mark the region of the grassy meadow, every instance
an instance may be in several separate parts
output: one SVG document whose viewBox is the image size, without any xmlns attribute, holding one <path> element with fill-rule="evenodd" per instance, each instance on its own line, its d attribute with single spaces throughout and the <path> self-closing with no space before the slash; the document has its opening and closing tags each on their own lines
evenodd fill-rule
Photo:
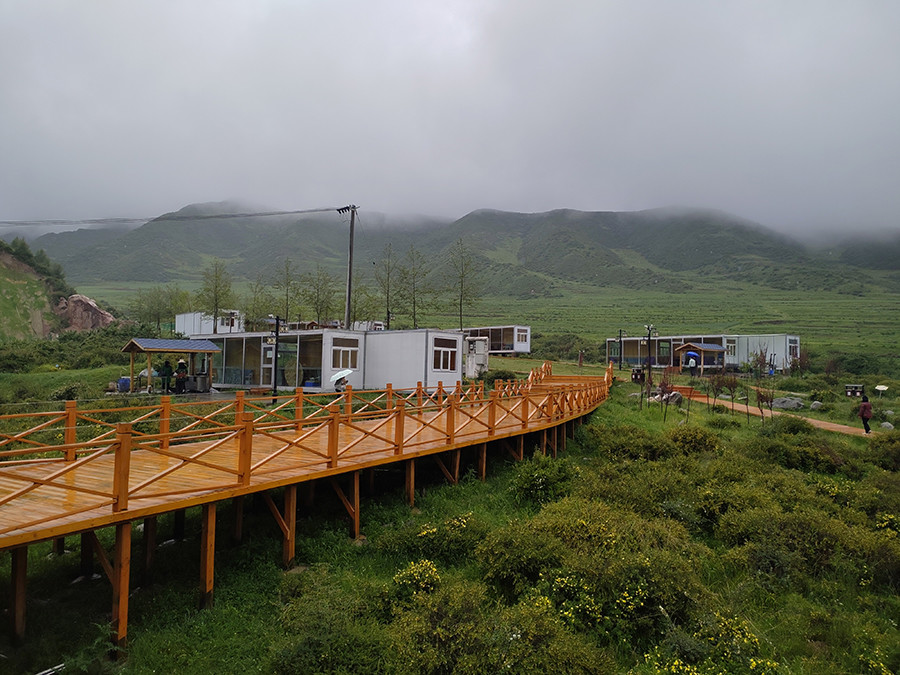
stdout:
<svg viewBox="0 0 900 675">
<path fill-rule="evenodd" d="M 218 508 L 215 606 L 198 611 L 198 509 L 188 511 L 188 537 L 159 547 L 152 583 L 142 577 L 139 560 L 140 524 L 136 524 L 129 653 L 116 664 L 105 659 L 110 590 L 104 577 L 71 582 L 79 573 L 78 538 L 68 539 L 69 554 L 55 558 L 46 544 L 29 549 L 29 631 L 25 645 L 15 649 L 0 635 L 0 672 L 30 672 L 65 662 L 66 672 L 303 673 L 711 673 L 891 673 L 900 669 L 900 519 L 900 431 L 867 438 L 821 433 L 800 421 L 761 422 L 694 404 L 690 412 L 639 406 L 634 385 L 621 381 L 556 460 L 533 454 L 518 464 L 494 449 L 489 457 L 487 482 L 474 476 L 475 456 L 464 452 L 461 484 L 450 487 L 432 462 L 419 462 L 415 508 L 404 503 L 402 470 L 382 469 L 375 476 L 376 494 L 363 497 L 361 541 L 350 540 L 342 506 L 330 490 L 317 490 L 314 505 L 300 507 L 295 567 L 280 570 L 281 535 L 261 499 L 247 505 L 244 543 L 229 542 L 232 506 Z M 160 518 L 160 541 L 171 535 L 171 519 Z M 8 563 L 0 566 L 0 588 L 8 588 Z"/>
</svg>

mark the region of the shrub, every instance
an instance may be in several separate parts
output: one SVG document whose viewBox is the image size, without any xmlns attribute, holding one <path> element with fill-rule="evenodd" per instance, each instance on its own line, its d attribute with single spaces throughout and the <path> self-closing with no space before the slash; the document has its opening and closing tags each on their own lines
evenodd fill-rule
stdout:
<svg viewBox="0 0 900 675">
<path fill-rule="evenodd" d="M 609 655 L 601 651 L 588 640 L 568 629 L 553 608 L 549 599 L 540 595 L 531 595 L 512 607 L 502 610 L 496 624 L 491 633 L 491 646 L 486 667 L 478 672 L 507 672 L 529 674 L 557 673 L 569 675 L 616 673 L 615 663 Z"/>
<path fill-rule="evenodd" d="M 739 428 L 741 425 L 740 421 L 727 416 L 717 416 L 709 418 L 706 422 L 707 426 L 713 429 L 721 429 L 719 430 L 728 429 Z"/>
<path fill-rule="evenodd" d="M 810 434 L 815 433 L 815 428 L 805 419 L 791 415 L 777 415 L 772 418 L 769 424 L 761 426 L 759 431 L 760 435 L 770 437 L 780 435 L 787 435 Z"/>
<path fill-rule="evenodd" d="M 450 564 L 467 558 L 472 555 L 479 542 L 483 540 L 489 528 L 486 524 L 475 518 L 471 511 L 447 519 L 435 524 L 428 522 L 424 524 L 408 523 L 398 528 L 387 531 L 376 540 L 376 547 L 386 552 L 412 558 L 426 558 Z"/>
<path fill-rule="evenodd" d="M 538 580 L 542 572 L 557 567 L 564 556 L 564 547 L 558 538 L 528 524 L 516 521 L 491 533 L 477 548 L 476 555 L 482 569 L 484 580 L 508 600 L 513 600 L 523 593 Z"/>
<path fill-rule="evenodd" d="M 719 439 L 717 435 L 701 427 L 685 425 L 668 429 L 664 434 L 679 451 L 684 454 L 715 453 L 719 446 Z"/>
<path fill-rule="evenodd" d="M 569 492 L 572 479 L 578 475 L 578 468 L 565 458 L 553 459 L 536 451 L 530 459 L 519 463 L 514 468 L 511 483 L 509 488 L 518 503 L 527 503 L 542 504 L 560 499 Z"/>
<path fill-rule="evenodd" d="M 430 593 L 437 589 L 440 584 L 440 576 L 434 563 L 426 558 L 417 562 L 413 562 L 393 576 L 396 595 L 402 599 L 407 599 L 420 593 Z"/>
<path fill-rule="evenodd" d="M 278 673 L 317 672 L 384 672 L 389 646 L 387 632 L 369 616 L 370 605 L 360 592 L 359 578 L 345 579 L 331 574 L 325 566 L 317 566 L 308 570 L 286 575 L 282 585 L 282 596 L 286 601 L 281 614 L 281 622 L 286 638 L 274 644 L 270 651 L 270 671 Z"/>
<path fill-rule="evenodd" d="M 389 629 L 392 637 L 392 659 L 395 672 L 426 673 L 483 672 L 478 666 L 485 661 L 488 648 L 486 641 L 491 628 L 485 620 L 485 590 L 483 585 L 471 582 L 458 582 L 429 593 L 419 593 L 412 598 L 411 603 L 392 623 Z"/>
<path fill-rule="evenodd" d="M 613 426 L 601 424 L 587 426 L 585 433 L 586 448 L 602 455 L 606 455 L 614 459 L 641 459 L 656 460 L 671 456 L 676 451 L 671 442 L 666 438 L 657 434 L 652 434 L 640 427 L 626 424 Z"/>
<path fill-rule="evenodd" d="M 873 434 L 869 441 L 868 447 L 873 463 L 880 467 L 890 471 L 896 471 L 900 470 L 900 430 L 891 430 L 885 433 Z"/>
</svg>

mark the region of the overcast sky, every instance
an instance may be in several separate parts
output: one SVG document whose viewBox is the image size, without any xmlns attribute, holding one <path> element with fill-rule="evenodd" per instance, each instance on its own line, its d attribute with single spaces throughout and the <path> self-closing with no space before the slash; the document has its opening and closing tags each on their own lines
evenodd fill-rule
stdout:
<svg viewBox="0 0 900 675">
<path fill-rule="evenodd" d="M 460 217 L 479 207 L 528 212 L 554 209 L 629 210 L 675 205 L 721 208 L 782 231 L 900 229 L 900 1 L 892 0 L 0 0 L 0 219 L 150 217 L 196 202 L 236 199 L 275 209 L 302 209 L 357 204 L 365 210 Z"/>
</svg>

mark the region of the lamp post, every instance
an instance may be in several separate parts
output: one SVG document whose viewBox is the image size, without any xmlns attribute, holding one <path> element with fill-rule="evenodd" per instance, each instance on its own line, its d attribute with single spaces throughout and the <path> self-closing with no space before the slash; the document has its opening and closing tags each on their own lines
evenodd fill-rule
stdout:
<svg viewBox="0 0 900 675">
<path fill-rule="evenodd" d="M 651 337 L 654 333 L 654 324 L 647 324 L 643 327 L 647 330 L 647 358 L 646 363 L 647 371 L 647 375 L 646 379 L 648 384 L 652 382 L 651 357 Z"/>
<path fill-rule="evenodd" d="M 619 357 L 618 362 L 618 369 L 622 371 L 623 365 L 623 337 L 627 337 L 627 333 L 623 329 L 619 329 L 618 332 Z"/>
<path fill-rule="evenodd" d="M 276 405 L 277 391 L 278 361 L 278 346 L 280 323 L 280 317 L 277 315 L 274 316 L 270 314 L 269 316 L 270 322 L 274 321 L 275 328 L 274 333 L 274 344 L 273 367 L 272 404 Z"/>
</svg>

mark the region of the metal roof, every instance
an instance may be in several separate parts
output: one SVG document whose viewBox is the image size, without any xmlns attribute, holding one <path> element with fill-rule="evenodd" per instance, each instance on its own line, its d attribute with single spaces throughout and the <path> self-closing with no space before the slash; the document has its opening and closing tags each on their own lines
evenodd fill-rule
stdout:
<svg viewBox="0 0 900 675">
<path fill-rule="evenodd" d="M 175 339 L 133 338 L 123 347 L 122 351 L 134 353 L 139 352 L 164 352 L 187 353 L 200 353 L 221 352 L 220 348 L 209 340 Z"/>
<path fill-rule="evenodd" d="M 696 343 L 690 342 L 675 348 L 675 351 L 681 351 L 692 348 L 702 351 L 713 351 L 711 352 L 725 351 L 725 347 L 721 345 L 713 343 Z"/>
</svg>

